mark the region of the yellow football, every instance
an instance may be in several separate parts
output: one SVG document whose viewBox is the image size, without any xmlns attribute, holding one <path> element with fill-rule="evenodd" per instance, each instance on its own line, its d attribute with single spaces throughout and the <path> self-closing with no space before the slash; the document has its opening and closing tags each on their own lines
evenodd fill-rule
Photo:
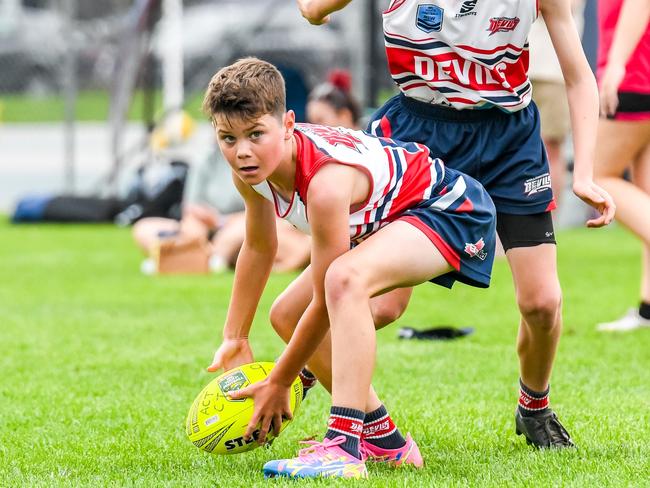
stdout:
<svg viewBox="0 0 650 488">
<path fill-rule="evenodd" d="M 194 445 L 208 452 L 219 454 L 234 454 L 248 451 L 260 446 L 256 440 L 260 431 L 254 431 L 252 439 L 244 440 L 243 436 L 252 417 L 254 409 L 253 399 L 249 398 L 237 400 L 227 398 L 228 393 L 265 379 L 276 364 L 271 362 L 254 362 L 227 371 L 210 382 L 199 394 L 194 401 L 189 411 L 186 422 L 186 433 Z M 301 380 L 297 377 L 291 386 L 290 399 L 290 408 L 293 415 L 302 401 L 303 390 Z M 285 429 L 290 421 L 286 419 L 282 422 L 281 431 Z M 272 440 L 275 436 L 270 431 L 266 440 Z"/>
</svg>

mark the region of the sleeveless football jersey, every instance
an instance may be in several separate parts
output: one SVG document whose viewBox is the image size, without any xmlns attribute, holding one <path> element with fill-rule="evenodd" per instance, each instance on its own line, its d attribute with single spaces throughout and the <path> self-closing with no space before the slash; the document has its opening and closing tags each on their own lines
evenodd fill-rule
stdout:
<svg viewBox="0 0 650 488">
<path fill-rule="evenodd" d="M 531 99 L 532 91 L 528 75 L 528 33 L 537 16 L 537 2 L 533 0 L 393 0 L 383 15 L 383 25 L 387 58 L 391 76 L 405 95 L 424 102 L 450 106 L 457 109 L 468 109 L 497 107 L 508 112 L 515 112 L 527 106 Z"/>
<path fill-rule="evenodd" d="M 324 164 L 335 163 L 357 167 L 369 177 L 370 189 L 368 199 L 349 214 L 350 237 L 353 242 L 359 242 L 386 224 L 400 216 L 405 210 L 415 207 L 421 202 L 428 201 L 440 195 L 431 206 L 435 210 L 445 211 L 452 205 L 470 211 L 472 206 L 465 193 L 467 186 L 464 177 L 457 178 L 451 188 L 438 189 L 445 175 L 445 169 L 441 160 L 430 158 L 429 151 L 425 146 L 414 143 L 406 143 L 371 136 L 361 131 L 308 124 L 297 124 L 294 135 L 297 145 L 295 189 L 291 201 L 287 202 L 275 192 L 268 181 L 252 186 L 257 192 L 275 204 L 276 214 L 292 223 L 296 227 L 306 233 L 311 233 L 306 209 L 308 187 L 312 178 Z"/>
</svg>

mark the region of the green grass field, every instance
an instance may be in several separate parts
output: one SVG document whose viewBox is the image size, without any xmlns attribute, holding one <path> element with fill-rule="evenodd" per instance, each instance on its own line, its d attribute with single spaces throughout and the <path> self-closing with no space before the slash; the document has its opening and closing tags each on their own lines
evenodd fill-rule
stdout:
<svg viewBox="0 0 650 488">
<path fill-rule="evenodd" d="M 310 395 L 293 423 L 271 448 L 231 457 L 216 457 L 199 451 L 185 437 L 182 423 L 193 398 L 212 377 L 204 370 L 218 344 L 233 275 L 194 277 L 143 277 L 138 270 L 140 258 L 126 230 L 105 226 L 9 226 L 3 220 L 0 224 L 0 368 L 0 486 L 215 486 L 220 487 L 334 485 L 350 483 L 263 481 L 260 468 L 267 459 L 294 455 L 299 439 L 323 433 L 330 402 L 320 387 Z M 423 471 L 396 470 L 370 465 L 370 480 L 361 486 L 395 487 L 472 486 L 649 486 L 650 480 L 650 329 L 612 336 L 594 331 L 595 322 L 616 317 L 637 301 L 640 245 L 621 229 L 567 231 L 559 233 L 559 259 L 565 299 L 565 327 L 553 379 L 552 402 L 580 448 L 571 452 L 539 452 L 527 447 L 523 439 L 514 435 L 513 415 L 517 394 L 517 362 L 514 347 L 517 319 L 510 277 L 505 262 L 496 262 L 492 288 L 486 291 L 459 286 L 451 292 L 432 285 L 420 286 L 400 324 L 424 327 L 442 324 L 476 327 L 475 335 L 450 343 L 400 342 L 395 325 L 380 332 L 375 384 L 403 432 L 410 431 L 419 442 L 427 464 Z M 271 279 L 254 325 L 252 343 L 258 359 L 273 360 L 282 348 L 266 321 L 269 305 L 293 276 L 283 275 Z"/>
</svg>

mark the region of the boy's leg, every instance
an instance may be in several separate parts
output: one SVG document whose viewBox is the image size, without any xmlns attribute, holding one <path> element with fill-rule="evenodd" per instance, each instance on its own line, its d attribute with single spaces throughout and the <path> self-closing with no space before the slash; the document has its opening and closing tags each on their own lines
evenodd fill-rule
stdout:
<svg viewBox="0 0 650 488">
<path fill-rule="evenodd" d="M 312 297 L 312 283 L 311 268 L 308 267 L 289 285 L 275 301 L 271 307 L 270 316 L 271 323 L 278 334 L 285 342 L 289 341 L 297 325 L 298 321 L 307 307 Z M 376 328 L 384 327 L 401 316 L 407 305 L 412 293 L 412 288 L 399 288 L 371 299 L 371 309 Z M 329 331 L 320 346 L 310 360 L 308 366 L 327 390 L 331 393 L 331 344 Z M 370 412 L 377 409 L 381 403 L 371 387 L 366 411 Z"/>
<path fill-rule="evenodd" d="M 370 298 L 397 287 L 413 286 L 450 271 L 451 267 L 433 243 L 417 228 L 405 222 L 397 221 L 385 227 L 356 247 L 333 262 L 326 275 L 325 286 L 332 341 L 333 405 L 350 409 L 363 410 L 366 405 L 366 397 L 374 367 L 375 341 L 375 330 L 370 305 Z"/>
<path fill-rule="evenodd" d="M 404 438 L 371 385 L 364 410 L 365 415 L 363 425 L 364 430 L 361 436 L 363 446 L 366 452 L 373 460 L 397 465 L 406 464 L 422 467 L 422 459 L 416 444 L 410 436 Z M 297 279 L 293 281 L 275 301 L 271 309 L 270 320 L 277 333 L 285 342 L 289 341 L 301 316 L 311 300 L 312 280 L 310 268 L 307 268 Z M 372 313 L 376 328 L 381 328 L 399 317 L 405 309 L 412 292 L 412 288 L 400 288 L 370 299 Z M 331 341 L 329 331 L 308 364 L 308 372 L 303 369 L 302 376 L 313 372 L 326 389 L 331 392 L 332 373 L 331 368 Z M 304 387 L 310 383 L 309 378 L 302 378 Z"/>
<path fill-rule="evenodd" d="M 310 450 L 303 450 L 297 458 L 271 461 L 264 466 L 265 476 L 304 476 L 368 477 L 360 447 L 360 439 L 375 358 L 375 331 L 369 299 L 391 289 L 419 284 L 453 269 L 433 243 L 416 226 L 398 220 L 380 230 L 358 246 L 338 258 L 330 265 L 325 278 L 325 290 L 332 341 L 332 406 L 325 439 Z"/>
</svg>

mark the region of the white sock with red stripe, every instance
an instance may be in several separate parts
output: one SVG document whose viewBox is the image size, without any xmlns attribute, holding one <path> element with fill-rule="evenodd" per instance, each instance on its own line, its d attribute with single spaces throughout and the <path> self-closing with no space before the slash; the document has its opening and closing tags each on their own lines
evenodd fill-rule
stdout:
<svg viewBox="0 0 650 488">
<path fill-rule="evenodd" d="M 549 406 L 549 400 L 550 384 L 544 392 L 536 392 L 525 385 L 520 378 L 520 392 L 518 406 L 519 411 L 522 416 L 531 416 L 546 412 Z"/>
<path fill-rule="evenodd" d="M 340 447 L 351 455 L 359 459 L 361 458 L 359 451 L 359 446 L 360 438 L 363 428 L 363 422 L 365 415 L 364 411 L 349 408 L 333 406 L 332 405 L 328 422 L 328 429 L 325 435 L 326 438 L 331 439 L 341 436 L 345 436 L 346 440 Z"/>
<path fill-rule="evenodd" d="M 365 414 L 362 437 L 365 441 L 383 449 L 399 449 L 405 445 L 406 441 L 393 422 L 384 405 L 381 405 L 378 409 Z"/>
</svg>

